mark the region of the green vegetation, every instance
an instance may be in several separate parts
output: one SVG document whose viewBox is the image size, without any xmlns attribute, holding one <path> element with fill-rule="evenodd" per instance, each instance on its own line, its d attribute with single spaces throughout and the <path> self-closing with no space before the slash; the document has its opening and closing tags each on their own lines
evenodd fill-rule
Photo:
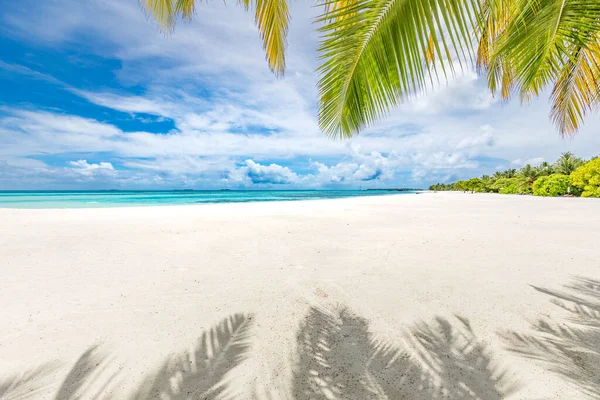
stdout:
<svg viewBox="0 0 600 400">
<path fill-rule="evenodd" d="M 452 79 L 457 68 L 473 67 L 485 77 L 491 92 L 500 94 L 504 101 L 516 96 L 525 101 L 551 89 L 551 118 L 562 136 L 575 133 L 587 115 L 598 108 L 600 64 L 600 0 L 402 0 L 334 0 L 315 3 L 324 9 L 316 21 L 321 35 L 319 50 L 322 63 L 319 69 L 319 121 L 321 129 L 330 136 L 344 138 L 358 134 L 405 100 L 425 92 L 434 82 Z M 284 73 L 289 16 L 288 0 L 238 0 L 247 9 L 252 9 L 270 69 L 279 77 Z M 190 19 L 201 0 L 138 0 L 166 32 L 173 28 L 177 19 Z"/>
<path fill-rule="evenodd" d="M 560 174 L 554 174 L 547 176 L 543 176 L 536 180 L 533 186 L 533 194 L 536 196 L 562 196 L 568 193 L 570 185 L 570 179 L 568 175 Z"/>
<path fill-rule="evenodd" d="M 509 194 L 532 194 L 536 196 L 560 196 L 569 195 L 587 197 L 600 197 L 600 158 L 596 157 L 587 162 L 574 156 L 571 152 L 564 152 L 554 164 L 544 162 L 536 167 L 527 164 L 519 170 L 513 169 L 498 171 L 491 176 L 485 174 L 479 178 L 473 178 L 448 184 L 440 183 L 430 186 L 429 190 L 438 191 L 464 191 Z"/>
<path fill-rule="evenodd" d="M 600 158 L 595 158 L 590 161 L 582 165 L 571 174 L 571 179 L 572 185 L 582 190 L 581 197 L 600 197 Z"/>
</svg>

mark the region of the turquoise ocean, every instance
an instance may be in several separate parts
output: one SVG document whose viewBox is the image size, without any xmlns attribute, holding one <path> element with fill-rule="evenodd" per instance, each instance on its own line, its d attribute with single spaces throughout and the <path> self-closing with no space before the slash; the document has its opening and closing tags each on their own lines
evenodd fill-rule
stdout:
<svg viewBox="0 0 600 400">
<path fill-rule="evenodd" d="M 414 193 L 414 191 L 374 190 L 302 190 L 292 191 L 254 190 L 250 191 L 234 190 L 198 191 L 176 190 L 174 191 L 27 191 L 22 192 L 14 191 L 0 191 L 0 208 L 88 208 L 111 207 L 169 205 L 183 205 L 217 203 L 234 203 L 305 200 L 344 198 L 364 196 L 378 196 Z"/>
</svg>

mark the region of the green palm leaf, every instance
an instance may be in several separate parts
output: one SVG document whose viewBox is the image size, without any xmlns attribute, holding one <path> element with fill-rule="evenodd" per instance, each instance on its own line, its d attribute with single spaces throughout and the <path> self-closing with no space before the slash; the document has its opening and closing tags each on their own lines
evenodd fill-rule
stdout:
<svg viewBox="0 0 600 400">
<path fill-rule="evenodd" d="M 255 21 L 261 37 L 270 69 L 278 76 L 283 75 L 285 68 L 285 51 L 287 44 L 287 35 L 289 19 L 289 12 L 286 0 L 238 0 L 238 3 L 243 4 L 246 9 L 255 8 Z M 173 28 L 178 17 L 190 19 L 194 13 L 196 1 L 200 2 L 202 0 L 140 0 L 145 9 L 157 22 L 162 29 L 167 31 Z"/>
<path fill-rule="evenodd" d="M 319 51 L 324 62 L 319 69 L 321 76 L 319 84 L 320 98 L 319 120 L 322 130 L 332 137 L 350 137 L 385 114 L 405 98 L 425 89 L 429 80 L 438 73 L 429 61 L 434 53 L 441 60 L 446 59 L 451 67 L 453 55 L 459 54 L 458 61 L 467 59 L 470 49 L 472 26 L 476 4 L 469 0 L 358 0 L 341 7 L 331 7 L 318 21 L 326 23 L 321 29 L 323 36 Z M 446 75 L 446 68 L 442 62 L 442 72 Z"/>
<path fill-rule="evenodd" d="M 551 117 L 562 135 L 572 135 L 583 121 L 586 115 L 598 101 L 598 89 L 600 81 L 600 35 L 595 42 L 585 47 L 580 45 L 572 52 L 572 56 L 568 59 L 561 71 L 552 93 L 552 102 Z"/>
<path fill-rule="evenodd" d="M 495 93 L 500 87 L 503 99 L 508 99 L 511 91 L 517 88 L 522 100 L 528 100 L 533 96 L 537 96 L 547 85 L 553 85 L 551 117 L 562 135 L 570 135 L 576 131 L 586 115 L 597 101 L 600 72 L 598 61 L 600 47 L 598 43 L 600 24 L 598 17 L 600 2 L 593 0 L 485 0 L 481 10 L 480 36 L 478 67 L 486 72 L 490 89 Z"/>
</svg>

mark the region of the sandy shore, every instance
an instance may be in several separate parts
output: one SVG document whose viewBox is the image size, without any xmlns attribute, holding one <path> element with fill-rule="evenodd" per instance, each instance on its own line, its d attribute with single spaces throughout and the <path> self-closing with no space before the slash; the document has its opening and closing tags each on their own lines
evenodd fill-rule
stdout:
<svg viewBox="0 0 600 400">
<path fill-rule="evenodd" d="M 600 200 L 436 193 L 316 201 L 164 207 L 63 210 L 0 210 L 0 328 L 0 398 L 92 399 L 145 399 L 230 398 L 241 399 L 573 399 L 600 398 Z"/>
</svg>

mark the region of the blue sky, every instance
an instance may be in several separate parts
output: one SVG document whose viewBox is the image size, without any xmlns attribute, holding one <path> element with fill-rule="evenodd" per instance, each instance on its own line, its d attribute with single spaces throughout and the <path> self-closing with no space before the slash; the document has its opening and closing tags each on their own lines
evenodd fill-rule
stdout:
<svg viewBox="0 0 600 400">
<path fill-rule="evenodd" d="M 553 162 L 562 151 L 572 151 L 585 158 L 600 153 L 600 121 L 593 115 L 575 139 L 561 139 L 548 120 L 549 105 L 546 95 L 521 108 L 517 100 L 506 105 L 491 96 L 473 71 L 463 71 L 447 84 L 443 84 L 393 110 L 390 116 L 350 141 L 329 140 L 318 131 L 316 98 L 317 36 L 311 19 L 319 12 L 308 2 L 293 2 L 286 75 L 278 80 L 269 72 L 252 15 L 233 4 L 213 3 L 200 5 L 192 22 L 179 22 L 174 33 L 166 36 L 145 16 L 137 0 L 47 0 L 43 1 L 24 0 L 3 5 L 0 21 L 0 189 L 47 189 L 294 188 L 425 187 L 432 183 L 448 181 L 544 161 Z"/>
</svg>

